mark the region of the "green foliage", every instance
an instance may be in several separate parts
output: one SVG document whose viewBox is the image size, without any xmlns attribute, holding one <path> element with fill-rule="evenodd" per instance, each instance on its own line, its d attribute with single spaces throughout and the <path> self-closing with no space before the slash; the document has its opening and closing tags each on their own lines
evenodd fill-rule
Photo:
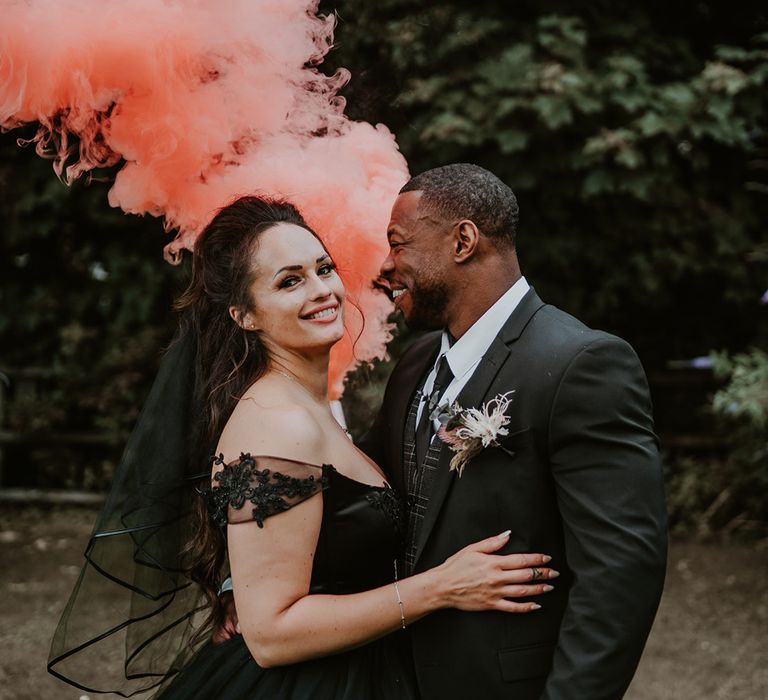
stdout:
<svg viewBox="0 0 768 700">
<path fill-rule="evenodd" d="M 746 471 L 733 460 L 710 457 L 678 456 L 665 461 L 665 483 L 671 531 L 675 534 L 708 537 L 716 534 L 738 536 L 745 539 L 756 539 L 768 537 L 766 490 L 768 480 L 764 471 L 754 469 Z"/>
<path fill-rule="evenodd" d="M 496 173 L 515 190 L 521 205 L 519 252 L 525 273 L 545 298 L 593 324 L 627 337 L 647 364 L 659 366 L 670 357 L 691 357 L 718 346 L 739 347 L 752 339 L 751 307 L 763 290 L 768 264 L 748 257 L 764 233 L 768 186 L 766 179 L 768 80 L 768 35 L 761 33 L 759 14 L 741 13 L 736 20 L 731 8 L 712 2 L 699 3 L 696 8 L 648 3 L 472 3 L 418 4 L 397 0 L 374 3 L 351 0 L 323 5 L 340 12 L 339 47 L 330 59 L 353 70 L 348 103 L 357 117 L 386 122 L 394 131 L 414 173 L 450 161 L 475 161 Z"/>
<path fill-rule="evenodd" d="M 723 352 L 713 354 L 715 375 L 725 383 L 713 396 L 712 407 L 730 446 L 725 459 L 682 459 L 672 462 L 667 474 L 667 488 L 671 519 L 676 530 L 689 532 L 693 530 L 704 536 L 715 531 L 738 532 L 751 536 L 768 536 L 768 353 L 756 348 L 733 356 Z"/>
<path fill-rule="evenodd" d="M 768 532 L 768 353 L 754 347 L 748 352 L 729 356 L 724 353 L 714 354 L 716 374 L 727 381 L 724 387 L 716 393 L 713 399 L 713 409 L 730 432 L 731 449 L 726 462 L 731 478 L 726 488 L 731 494 L 730 510 L 739 510 L 739 516 L 760 524 L 764 532 Z"/>
<path fill-rule="evenodd" d="M 338 43 L 326 67 L 347 66 L 354 77 L 345 92 L 352 117 L 388 124 L 415 172 L 450 161 L 474 161 L 496 172 L 516 191 L 521 205 L 519 252 L 525 273 L 543 297 L 592 324 L 628 338 L 651 373 L 671 360 L 700 355 L 717 346 L 735 352 L 758 342 L 754 311 L 768 275 L 768 249 L 763 242 L 768 200 L 768 32 L 761 11 L 708 0 L 694 4 L 554 1 L 417 3 L 410 0 L 323 0 L 320 10 L 339 13 Z M 187 274 L 161 262 L 162 226 L 157 219 L 128 217 L 106 205 L 109 170 L 98 180 L 66 188 L 54 178 L 50 165 L 14 142 L 24 132 L 0 135 L 0 371 L 10 370 L 16 396 L 2 422 L 6 428 L 28 431 L 93 431 L 115 437 L 114 448 L 89 455 L 88 478 L 61 464 L 82 460 L 84 452 L 10 453 L 6 465 L 18 459 L 49 465 L 38 483 L 103 486 L 123 436 L 135 419 L 173 324 L 169 308 Z M 697 460 L 669 472 L 670 501 L 679 523 L 693 523 L 734 482 L 757 493 L 762 473 L 746 454 L 729 460 Z M 351 376 L 345 402 L 353 433 L 362 432 L 378 402 L 390 364 L 384 363 Z M 755 508 L 734 497 L 716 508 L 711 522 L 722 525 Z M 30 393 L 19 392 L 18 369 L 44 368 Z M 735 376 L 721 405 L 755 406 L 735 385 Z M 410 339 L 404 332 L 390 351 L 395 359 Z M 740 423 L 728 423 L 735 437 L 750 424 L 745 412 Z M 694 424 L 699 406 L 690 406 Z"/>
<path fill-rule="evenodd" d="M 54 177 L 50 163 L 15 145 L 19 134 L 5 134 L 0 142 L 0 219 L 3 231 L 0 246 L 0 370 L 11 378 L 11 401 L 7 404 L 2 428 L 19 433 L 82 433 L 102 435 L 102 448 L 68 453 L 58 445 L 15 448 L 8 451 L 6 478 L 12 469 L 24 474 L 36 463 L 42 471 L 35 476 L 40 483 L 58 486 L 68 483 L 83 486 L 82 470 L 103 475 L 91 485 L 103 488 L 112 463 L 119 456 L 124 438 L 134 422 L 155 371 L 163 343 L 169 342 L 172 326 L 171 303 L 186 275 L 162 262 L 163 229 L 159 220 L 131 217 L 108 207 L 104 182 L 80 183 L 68 189 Z"/>
<path fill-rule="evenodd" d="M 738 422 L 746 430 L 755 433 L 756 443 L 759 443 L 758 459 L 768 460 L 768 352 L 753 347 L 749 352 L 730 356 L 726 353 L 717 353 L 713 354 L 715 374 L 720 378 L 728 380 L 728 384 L 714 395 L 713 408 L 716 413 L 726 419 Z"/>
</svg>

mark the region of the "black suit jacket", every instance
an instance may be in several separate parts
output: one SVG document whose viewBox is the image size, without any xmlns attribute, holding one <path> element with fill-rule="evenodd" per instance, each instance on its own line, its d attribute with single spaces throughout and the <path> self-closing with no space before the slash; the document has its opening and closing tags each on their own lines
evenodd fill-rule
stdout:
<svg viewBox="0 0 768 700">
<path fill-rule="evenodd" d="M 448 469 L 452 453 L 445 445 L 418 544 L 416 573 L 437 565 L 466 545 L 511 528 L 512 534 L 504 552 L 543 552 L 554 557 L 550 565 L 561 572 L 553 592 L 537 598 L 543 609 L 527 614 L 441 610 L 411 625 L 414 661 L 421 691 L 425 700 L 479 698 L 599 700 L 621 698 L 634 674 L 660 599 L 666 567 L 666 516 L 658 444 L 653 428 L 649 392 L 643 369 L 633 349 L 622 339 L 590 328 L 553 306 L 544 304 L 532 288 L 513 312 L 458 398 L 461 407 L 478 407 L 500 393 L 515 390 L 504 449 L 489 447 L 467 465 L 461 478 Z M 430 333 L 412 345 L 393 371 L 376 421 L 360 446 L 387 471 L 395 487 L 404 492 L 403 434 L 409 402 L 440 347 L 439 333 Z"/>
</svg>

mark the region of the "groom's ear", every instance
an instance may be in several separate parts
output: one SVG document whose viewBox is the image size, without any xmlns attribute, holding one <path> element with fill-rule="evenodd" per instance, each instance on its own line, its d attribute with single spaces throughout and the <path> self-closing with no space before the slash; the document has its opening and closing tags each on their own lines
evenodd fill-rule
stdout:
<svg viewBox="0 0 768 700">
<path fill-rule="evenodd" d="M 475 253 L 479 244 L 480 233 L 476 225 L 470 220 L 462 220 L 456 224 L 453 230 L 453 258 L 455 263 L 463 263 L 472 257 Z"/>
</svg>

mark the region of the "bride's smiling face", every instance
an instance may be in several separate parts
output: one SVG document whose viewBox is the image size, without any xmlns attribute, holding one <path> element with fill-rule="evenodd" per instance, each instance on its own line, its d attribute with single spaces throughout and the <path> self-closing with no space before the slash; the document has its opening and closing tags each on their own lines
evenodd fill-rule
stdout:
<svg viewBox="0 0 768 700">
<path fill-rule="evenodd" d="M 305 228 L 292 224 L 280 223 L 263 232 L 259 238 L 253 256 L 254 276 L 249 288 L 252 307 L 240 322 L 246 330 L 258 331 L 268 348 L 279 348 L 299 352 L 329 348 L 343 337 L 345 289 L 332 260 L 320 241 Z"/>
</svg>

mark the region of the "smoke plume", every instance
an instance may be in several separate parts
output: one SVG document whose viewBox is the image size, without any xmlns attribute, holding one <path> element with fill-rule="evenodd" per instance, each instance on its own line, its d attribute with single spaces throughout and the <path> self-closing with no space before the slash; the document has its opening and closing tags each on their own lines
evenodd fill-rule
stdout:
<svg viewBox="0 0 768 700">
<path fill-rule="evenodd" d="M 53 156 L 54 170 L 67 183 L 99 167 L 121 165 L 108 195 L 109 203 L 129 213 L 163 217 L 166 230 L 179 232 L 171 248 L 191 248 L 197 235 L 217 209 L 239 195 L 254 193 L 282 196 L 295 203 L 326 243 L 338 265 L 350 296 L 365 314 L 365 329 L 353 352 L 352 341 L 362 326 L 360 316 L 348 308 L 348 337 L 333 351 L 331 375 L 332 395 L 340 395 L 344 373 L 356 362 L 383 356 L 389 334 L 386 319 L 392 305 L 369 286 L 386 252 L 385 230 L 392 201 L 407 177 L 407 165 L 387 128 L 347 119 L 339 92 L 350 76 L 345 70 L 328 77 L 316 68 L 333 44 L 334 18 L 317 16 L 317 2 L 301 0 L 2 0 L 0 31 L 0 126 L 6 130 L 32 121 L 41 124 L 35 142 L 39 155 Z"/>
</svg>

